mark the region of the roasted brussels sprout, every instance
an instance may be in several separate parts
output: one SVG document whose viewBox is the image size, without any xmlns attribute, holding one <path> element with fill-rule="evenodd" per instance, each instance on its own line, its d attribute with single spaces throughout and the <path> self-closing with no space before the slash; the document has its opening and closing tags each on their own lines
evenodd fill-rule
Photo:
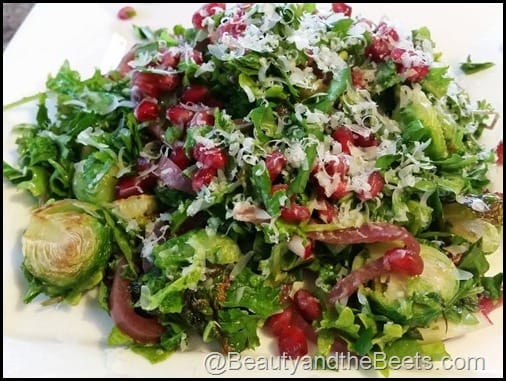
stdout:
<svg viewBox="0 0 506 381">
<path fill-rule="evenodd" d="M 115 197 L 115 188 L 117 181 L 116 175 L 118 172 L 118 168 L 113 158 L 107 152 L 95 152 L 75 165 L 75 171 L 73 179 L 73 190 L 77 200 L 98 204 L 114 201 Z"/>
<path fill-rule="evenodd" d="M 152 220 L 158 208 L 155 196 L 142 194 L 129 197 L 125 199 L 120 199 L 113 202 L 113 211 L 123 219 L 127 221 L 134 221 L 141 227 L 145 227 L 148 222 Z"/>
<path fill-rule="evenodd" d="M 370 301 L 373 307 L 379 313 L 388 317 L 397 323 L 410 325 L 419 327 L 424 326 L 441 314 L 445 303 L 453 298 L 459 289 L 459 274 L 458 270 L 451 260 L 443 253 L 433 247 L 422 245 L 420 255 L 425 263 L 423 273 L 418 276 L 413 277 L 400 274 L 393 274 L 374 280 L 370 287 L 364 287 L 363 291 Z M 371 258 L 375 258 L 385 252 L 385 244 L 369 245 L 369 254 Z"/>
<path fill-rule="evenodd" d="M 79 297 L 82 292 L 98 284 L 102 278 L 104 269 L 111 253 L 112 237 L 110 229 L 103 221 L 96 207 L 79 201 L 67 199 L 55 202 L 33 211 L 30 223 L 22 238 L 23 266 L 30 276 L 31 286 L 29 299 L 33 299 L 38 293 L 45 293 L 50 296 L 56 296 L 70 299 Z"/>
<path fill-rule="evenodd" d="M 449 231 L 461 237 L 470 242 L 474 243 L 481 239 L 481 248 L 486 253 L 493 253 L 499 248 L 501 240 L 500 233 L 496 226 L 490 222 L 491 210 L 488 205 L 481 201 L 483 211 L 480 213 L 470 207 L 456 203 L 445 205 L 444 210 L 444 217 L 449 226 Z M 476 198 L 475 203 L 477 204 L 480 200 Z M 493 213 L 498 216 L 498 211 Z M 502 220 L 502 214 L 499 219 Z"/>
</svg>

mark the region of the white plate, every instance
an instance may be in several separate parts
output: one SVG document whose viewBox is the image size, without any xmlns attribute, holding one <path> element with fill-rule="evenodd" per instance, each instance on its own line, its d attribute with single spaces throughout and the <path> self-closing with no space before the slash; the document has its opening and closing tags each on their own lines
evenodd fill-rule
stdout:
<svg viewBox="0 0 506 381">
<path fill-rule="evenodd" d="M 31 199 L 4 182 L 3 187 L 3 344 L 4 376 L 33 377 L 137 377 L 209 376 L 203 362 L 208 349 L 193 344 L 190 352 L 173 354 L 166 362 L 154 365 L 126 350 L 107 348 L 106 338 L 112 325 L 108 315 L 95 306 L 92 297 L 88 297 L 77 307 L 60 306 L 42 307 L 36 302 L 26 306 L 21 301 L 26 284 L 19 270 L 21 260 L 20 237 L 27 224 Z M 131 24 L 165 26 L 181 23 L 188 25 L 197 4 L 133 4 L 139 15 L 130 21 L 119 21 L 115 14 L 121 5 L 107 4 L 37 4 L 3 54 L 3 103 L 8 103 L 43 90 L 47 74 L 56 72 L 65 59 L 84 75 L 89 75 L 95 67 L 105 70 L 113 68 L 132 42 Z M 376 21 L 385 15 L 409 28 L 429 26 L 438 49 L 444 53 L 444 60 L 455 68 L 471 53 L 474 60 L 496 62 L 495 67 L 482 73 L 462 78 L 461 84 L 470 91 L 474 99 L 488 99 L 502 115 L 503 73 L 503 4 L 458 4 L 394 5 L 356 4 L 353 10 Z M 491 314 L 495 325 L 448 342 L 447 349 L 456 358 L 482 357 L 485 361 L 485 369 L 393 373 L 396 375 L 413 376 L 418 375 L 439 377 L 502 376 L 503 338 L 502 309 Z M 25 106 L 3 114 L 4 160 L 14 161 L 14 140 L 9 131 L 13 124 L 34 119 L 33 106 Z M 245 369 L 225 371 L 224 377 L 244 377 L 284 376 L 294 368 L 289 363 L 285 370 L 255 371 Z M 493 132 L 487 131 L 486 144 L 493 148 L 502 135 L 501 121 Z M 272 343 L 265 336 L 262 347 L 253 354 L 272 356 Z M 299 369 L 296 375 L 316 377 L 334 375 L 325 371 L 307 371 Z M 339 376 L 361 377 L 378 375 L 374 372 L 340 371 Z M 493 260 L 496 273 L 502 268 L 502 261 L 499 256 Z M 497 186 L 502 183 L 502 168 L 497 170 Z"/>
</svg>

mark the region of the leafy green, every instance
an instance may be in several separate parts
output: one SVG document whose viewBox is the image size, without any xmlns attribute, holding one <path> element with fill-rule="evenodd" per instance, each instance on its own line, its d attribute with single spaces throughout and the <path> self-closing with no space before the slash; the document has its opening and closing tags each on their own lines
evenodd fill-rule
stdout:
<svg viewBox="0 0 506 381">
<path fill-rule="evenodd" d="M 472 62 L 471 57 L 472 56 L 468 55 L 466 62 L 460 64 L 460 68 L 465 74 L 470 75 L 485 70 L 494 66 L 495 64 L 492 62 L 482 62 L 480 63 Z"/>
</svg>

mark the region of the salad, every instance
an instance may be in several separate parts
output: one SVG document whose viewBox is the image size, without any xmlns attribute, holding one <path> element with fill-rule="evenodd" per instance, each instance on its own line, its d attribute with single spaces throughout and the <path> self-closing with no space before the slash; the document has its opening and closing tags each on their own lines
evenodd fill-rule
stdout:
<svg viewBox="0 0 506 381">
<path fill-rule="evenodd" d="M 185 347 L 189 335 L 196 333 L 206 342 L 217 342 L 224 352 L 239 352 L 259 345 L 258 331 L 262 326 L 277 339 L 279 353 L 293 357 L 347 351 L 364 356 L 380 350 L 390 356 L 404 355 L 406 348 L 437 359 L 446 354 L 443 342 L 458 326 L 468 330 L 502 301 L 502 274 L 489 276 L 488 255 L 499 249 L 502 220 L 502 195 L 488 192 L 487 168 L 497 160 L 496 153 L 480 146 L 478 140 L 484 129 L 494 125 L 494 111 L 485 100 L 474 104 L 450 76 L 426 28 L 405 32 L 393 24 L 352 17 L 351 6 L 333 2 L 331 10 L 318 10 L 314 4 L 243 4 L 233 7 L 211 2 L 195 12 L 190 29 L 178 25 L 171 29 L 134 28 L 139 40 L 112 73 L 99 73 L 85 80 L 66 63 L 47 82 L 47 91 L 37 95 L 38 111 L 34 124 L 17 126 L 19 162 L 4 164 L 4 177 L 40 201 L 22 238 L 23 270 L 28 282 L 25 303 L 46 294 L 45 303 L 78 303 L 83 293 L 98 287 L 98 303 L 111 314 L 115 327 L 108 338 L 111 345 L 125 345 L 155 361 Z"/>
</svg>

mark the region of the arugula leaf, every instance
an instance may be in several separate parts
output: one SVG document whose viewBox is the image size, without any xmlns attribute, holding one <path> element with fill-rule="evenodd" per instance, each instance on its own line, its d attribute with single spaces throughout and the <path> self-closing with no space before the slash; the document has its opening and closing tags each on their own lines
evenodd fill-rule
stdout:
<svg viewBox="0 0 506 381">
<path fill-rule="evenodd" d="M 303 192 L 307 185 L 313 164 L 316 157 L 317 151 L 317 144 L 309 144 L 305 150 L 305 161 L 302 166 L 299 170 L 295 178 L 289 187 L 289 191 L 294 194 L 299 194 Z"/>
<path fill-rule="evenodd" d="M 460 64 L 460 68 L 466 75 L 470 75 L 487 69 L 493 67 L 495 64 L 492 62 L 488 62 L 476 63 L 471 61 L 471 57 L 472 56 L 468 55 L 466 62 Z"/>
<path fill-rule="evenodd" d="M 226 343 L 229 350 L 234 351 L 241 352 L 248 348 L 254 348 L 260 344 L 257 331 L 260 321 L 260 317 L 256 315 L 251 315 L 248 312 L 238 308 L 232 308 L 219 311 L 218 316 L 219 325 L 226 336 Z"/>
<path fill-rule="evenodd" d="M 423 89 L 433 94 L 438 98 L 442 98 L 444 96 L 448 93 L 448 87 L 452 80 L 452 79 L 446 76 L 448 71 L 448 67 L 432 67 L 427 75 L 421 83 Z"/>
<path fill-rule="evenodd" d="M 376 78 L 375 92 L 379 93 L 391 87 L 392 87 L 401 82 L 394 62 L 390 59 L 386 61 L 379 64 L 377 69 Z"/>
<path fill-rule="evenodd" d="M 481 283 L 484 287 L 485 291 L 492 300 L 498 300 L 502 294 L 503 273 L 499 273 L 492 277 L 484 277 L 481 279 Z"/>
<path fill-rule="evenodd" d="M 265 142 L 273 138 L 278 138 L 281 136 L 278 130 L 278 125 L 275 119 L 273 111 L 270 106 L 261 106 L 251 110 L 248 116 L 251 120 L 254 126 L 255 137 L 261 142 Z"/>
<path fill-rule="evenodd" d="M 222 306 L 226 307 L 245 308 L 260 318 L 265 319 L 282 308 L 279 299 L 280 289 L 266 283 L 264 277 L 256 274 L 248 268 L 244 268 L 239 275 L 235 278 L 227 291 L 227 295 L 226 300 Z"/>
<path fill-rule="evenodd" d="M 477 276 L 485 274 L 488 270 L 490 266 L 486 258 L 484 253 L 481 248 L 481 239 L 471 246 L 471 247 L 464 255 L 458 267 L 462 269 L 470 272 Z"/>
</svg>

